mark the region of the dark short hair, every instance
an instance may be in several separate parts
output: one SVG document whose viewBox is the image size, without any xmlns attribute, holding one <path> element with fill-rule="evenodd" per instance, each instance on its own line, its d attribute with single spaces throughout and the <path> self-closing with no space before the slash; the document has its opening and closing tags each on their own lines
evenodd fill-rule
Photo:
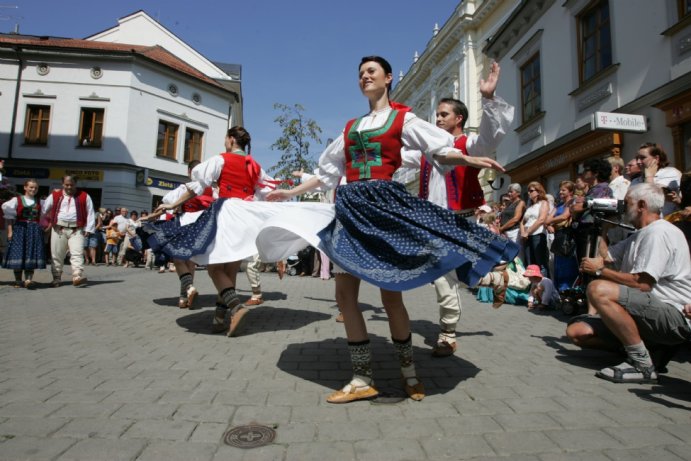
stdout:
<svg viewBox="0 0 691 461">
<path fill-rule="evenodd" d="M 387 60 L 379 56 L 374 55 L 362 57 L 361 61 L 358 67 L 358 73 L 363 64 L 367 62 L 376 62 L 380 64 L 386 74 L 392 74 L 392 68 L 390 64 Z M 387 84 L 387 89 L 389 93 L 392 91 L 392 83 Z"/>
<path fill-rule="evenodd" d="M 227 133 L 227 137 L 233 137 L 243 150 L 245 150 L 249 153 L 251 146 L 251 137 L 248 131 L 244 127 L 240 126 L 234 126 L 229 129 Z"/>
<path fill-rule="evenodd" d="M 597 158 L 593 158 L 585 161 L 583 171 L 589 171 L 593 173 L 596 177 L 599 182 L 608 182 L 611 175 L 611 170 L 612 168 L 610 164 L 607 160 Z"/>
<path fill-rule="evenodd" d="M 451 98 L 444 98 L 439 101 L 439 104 L 445 103 L 450 105 L 457 116 L 462 116 L 461 128 L 463 128 L 468 118 L 469 113 L 467 108 L 465 104 L 461 101 L 457 99 Z"/>
</svg>

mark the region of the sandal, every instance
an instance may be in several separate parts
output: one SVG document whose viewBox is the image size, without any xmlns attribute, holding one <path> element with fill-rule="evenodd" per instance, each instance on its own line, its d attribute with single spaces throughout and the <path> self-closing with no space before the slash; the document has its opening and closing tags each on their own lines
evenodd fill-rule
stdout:
<svg viewBox="0 0 691 461">
<path fill-rule="evenodd" d="M 364 386 L 355 386 L 351 382 L 340 390 L 334 392 L 327 397 L 327 402 L 337 404 L 348 403 L 360 400 L 370 400 L 375 398 L 380 394 L 372 384 Z"/>
<path fill-rule="evenodd" d="M 423 385 L 419 378 L 414 377 L 412 378 L 403 378 L 404 389 L 409 398 L 416 401 L 420 401 L 424 399 L 425 395 L 425 390 Z M 408 383 L 408 379 L 412 379 L 416 380 L 416 384 L 411 385 Z"/>
<path fill-rule="evenodd" d="M 595 373 L 595 375 L 600 378 L 615 383 L 642 384 L 658 384 L 658 377 L 654 365 L 646 368 L 641 368 L 633 364 L 628 360 L 618 365 L 605 368 Z"/>
</svg>

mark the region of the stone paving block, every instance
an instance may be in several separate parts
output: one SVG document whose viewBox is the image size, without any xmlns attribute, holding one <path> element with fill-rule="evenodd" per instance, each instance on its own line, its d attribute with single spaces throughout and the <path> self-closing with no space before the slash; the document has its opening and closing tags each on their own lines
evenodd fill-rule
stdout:
<svg viewBox="0 0 691 461">
<path fill-rule="evenodd" d="M 74 419 L 59 429 L 52 437 L 65 437 L 81 439 L 90 438 L 117 439 L 133 424 L 134 421 L 109 418 L 81 418 Z"/>
<path fill-rule="evenodd" d="M 687 407 L 683 407 L 671 408 L 662 406 L 657 408 L 651 409 L 650 413 L 654 413 L 661 416 L 665 418 L 671 422 L 684 424 L 688 423 L 688 416 L 691 409 L 691 404 Z"/>
<path fill-rule="evenodd" d="M 221 443 L 223 436 L 228 429 L 229 425 L 225 423 L 201 422 L 195 427 L 194 431 L 189 439 L 190 442 L 199 443 Z"/>
<path fill-rule="evenodd" d="M 517 454 L 533 454 L 555 452 L 561 451 L 558 446 L 547 437 L 543 432 L 537 431 L 531 432 L 514 432 L 494 433 L 486 434 L 485 438 L 490 446 L 495 450 L 498 455 L 507 456 Z"/>
<path fill-rule="evenodd" d="M 268 391 L 267 405 L 272 406 L 309 406 L 318 405 L 320 401 L 324 398 L 322 392 L 317 391 L 287 392 L 284 390 L 278 389 L 276 390 Z"/>
<path fill-rule="evenodd" d="M 46 437 L 53 433 L 69 422 L 68 418 L 18 417 L 11 417 L 0 423 L 0 434 L 5 437 L 9 435 L 16 436 L 23 436 Z"/>
<path fill-rule="evenodd" d="M 157 403 L 165 391 L 157 390 L 144 389 L 136 392 L 129 390 L 111 391 L 107 397 L 103 399 L 103 403 Z"/>
<path fill-rule="evenodd" d="M 60 403 L 47 403 L 25 402 L 12 402 L 0 407 L 0 416 L 5 417 L 44 417 L 55 412 L 66 404 Z M 63 415 L 54 415 L 58 417 Z"/>
<path fill-rule="evenodd" d="M 216 444 L 206 443 L 185 443 L 151 442 L 137 458 L 137 461 L 170 461 L 174 460 L 195 461 L 208 461 L 212 459 L 218 448 Z"/>
<path fill-rule="evenodd" d="M 151 439 L 158 439 L 180 441 L 186 440 L 191 434 L 195 428 L 197 423 L 188 421 L 176 420 L 139 420 L 130 426 L 122 436 L 122 438 Z"/>
<path fill-rule="evenodd" d="M 119 403 L 102 403 L 72 403 L 62 404 L 61 408 L 50 416 L 54 417 L 91 418 L 102 418 L 109 417 L 123 405 Z"/>
<path fill-rule="evenodd" d="M 217 404 L 180 404 L 172 419 L 178 419 L 199 422 L 215 422 L 228 424 L 237 408 L 236 406 Z"/>
<path fill-rule="evenodd" d="M 269 396 L 269 391 L 253 391 L 255 390 L 244 391 L 224 390 L 229 388 L 225 386 L 218 389 L 218 392 L 213 401 L 214 404 L 231 405 L 265 405 Z"/>
<path fill-rule="evenodd" d="M 157 403 L 127 403 L 122 405 L 112 416 L 115 418 L 126 419 L 164 419 L 169 418 L 174 414 L 177 409 L 177 404 Z"/>
<path fill-rule="evenodd" d="M 671 424 L 663 424 L 658 426 L 658 428 L 673 435 L 683 441 L 687 441 L 691 440 L 691 418 L 689 418 L 689 423 L 685 424 L 679 424 L 675 425 Z"/>
<path fill-rule="evenodd" d="M 401 409 L 405 418 L 422 418 L 424 419 L 438 417 L 454 417 L 459 415 L 456 407 L 441 402 L 427 403 L 424 400 L 419 402 L 408 399 L 404 402 L 408 405 L 401 405 Z"/>
<path fill-rule="evenodd" d="M 248 461 L 280 461 L 284 460 L 301 459 L 299 458 L 291 458 L 286 455 L 287 447 L 277 444 L 271 444 L 266 446 L 250 449 L 244 449 L 223 445 L 220 446 L 213 458 L 213 461 L 225 461 L 229 460 Z"/>
<path fill-rule="evenodd" d="M 370 440 L 363 440 L 353 444 L 358 461 L 381 461 L 383 456 L 392 461 L 401 460 L 418 460 L 427 459 L 418 440 L 405 439 Z"/>
<path fill-rule="evenodd" d="M 517 399 L 505 399 L 506 404 L 512 408 L 517 413 L 526 413 L 547 412 L 554 411 L 556 412 L 565 410 L 565 408 L 556 401 L 556 397 L 549 397 L 545 398 Z"/>
<path fill-rule="evenodd" d="M 610 448 L 618 449 L 626 447 L 628 444 L 622 444 L 621 441 L 602 430 L 593 429 L 589 430 L 585 429 L 578 429 L 566 431 L 543 431 L 549 438 L 562 449 L 566 451 L 581 451 L 585 449 L 589 451 L 601 451 Z"/>
<path fill-rule="evenodd" d="M 412 420 L 400 418 L 383 417 L 375 420 L 382 435 L 382 440 L 395 439 L 401 439 L 421 437 L 440 437 L 445 434 L 443 426 L 456 426 L 455 422 L 446 423 L 446 418 L 441 418 L 439 423 L 436 419 L 418 419 Z"/>
<path fill-rule="evenodd" d="M 156 391 L 187 391 L 191 392 L 195 390 L 209 390 L 211 386 L 204 387 L 201 380 L 194 375 L 188 373 L 179 379 L 171 380 L 152 380 L 146 387 L 147 390 Z"/>
<path fill-rule="evenodd" d="M 78 441 L 71 439 L 59 439 L 28 437 L 15 437 L 0 443 L 0 460 L 5 461 L 28 460 L 36 461 L 43 460 L 52 460 L 76 443 Z"/>
<path fill-rule="evenodd" d="M 648 447 L 620 450 L 605 450 L 604 454 L 613 461 L 648 461 L 652 460 L 659 461 L 672 461 L 689 460 L 688 446 L 684 447 L 680 446 L 676 447 L 671 447 L 657 446 L 655 447 Z M 681 453 L 674 453 L 677 449 Z"/>
<path fill-rule="evenodd" d="M 56 392 L 63 391 L 91 391 L 95 389 L 105 381 L 97 378 L 83 378 L 67 377 L 54 380 L 54 381 L 43 388 L 44 391 Z"/>
<path fill-rule="evenodd" d="M 163 393 L 158 400 L 159 403 L 171 403 L 182 404 L 186 403 L 203 404 L 207 404 L 212 402 L 216 398 L 217 392 L 209 391 L 159 391 Z"/>
<path fill-rule="evenodd" d="M 349 415 L 349 411 L 357 411 L 352 408 L 353 405 L 366 409 L 369 404 L 365 402 L 357 402 L 346 405 L 322 404 L 318 406 L 310 407 L 297 407 L 291 408 L 291 414 L 290 418 L 291 422 L 313 422 L 318 424 L 324 422 L 346 422 L 350 421 Z"/>
<path fill-rule="evenodd" d="M 589 429 L 605 427 L 610 427 L 617 424 L 613 420 L 609 418 L 602 413 L 594 410 L 585 410 L 583 411 L 575 410 L 569 411 L 553 411 L 546 413 L 563 428 L 568 429 Z"/>
<path fill-rule="evenodd" d="M 610 458 L 601 453 L 592 451 L 584 451 L 582 452 L 559 453 L 541 454 L 540 457 L 540 461 L 611 461 Z"/>
<path fill-rule="evenodd" d="M 606 433 L 617 439 L 627 448 L 641 448 L 649 446 L 670 445 L 683 444 L 687 442 L 656 427 L 611 427 L 601 429 Z"/>
<path fill-rule="evenodd" d="M 12 402 L 45 402 L 60 392 L 57 390 L 38 390 L 16 389 L 12 389 L 0 394 L 0 405 Z"/>
<path fill-rule="evenodd" d="M 483 437 L 479 435 L 469 435 L 451 438 L 430 436 L 431 437 L 419 437 L 417 438 L 428 458 L 434 460 L 452 460 L 467 459 L 482 456 L 495 456 L 496 453 Z"/>
<path fill-rule="evenodd" d="M 105 400 L 113 392 L 109 391 L 92 391 L 70 390 L 65 391 L 61 391 L 46 401 L 52 403 L 97 403 Z"/>
<path fill-rule="evenodd" d="M 253 406 L 239 406 L 234 414 L 231 422 L 232 426 L 244 425 L 254 423 L 270 426 L 277 424 L 283 424 L 291 421 L 291 407 L 278 407 L 272 408 Z"/>
<path fill-rule="evenodd" d="M 361 421 L 356 424 L 347 424 L 327 422 L 323 422 L 318 425 L 317 436 L 317 441 L 345 441 L 372 440 L 381 438 L 377 423 Z"/>
<path fill-rule="evenodd" d="M 346 442 L 314 442 L 310 443 L 293 443 L 288 446 L 285 457 L 286 460 L 315 461 L 323 461 L 328 457 L 329 461 L 353 460 L 356 459 L 355 447 L 352 443 Z M 248 452 L 248 459 L 251 459 Z"/>
<path fill-rule="evenodd" d="M 494 415 L 493 418 L 502 428 L 508 432 L 535 431 L 549 430 L 562 427 L 558 423 L 547 414 L 543 413 L 522 413 L 518 414 L 510 414 Z"/>
<path fill-rule="evenodd" d="M 464 400 L 452 400 L 447 403 L 454 406 L 460 415 L 489 415 L 509 413 L 514 413 L 514 411 L 504 400 L 485 400 L 479 401 L 463 399 Z"/>
<path fill-rule="evenodd" d="M 602 414 L 615 421 L 620 425 L 625 426 L 653 426 L 669 422 L 668 419 L 654 412 L 643 412 L 635 408 L 607 408 L 600 411 Z"/>
<path fill-rule="evenodd" d="M 276 427 L 276 438 L 275 443 L 284 444 L 289 444 L 299 442 L 313 442 L 317 441 L 317 432 L 320 425 L 309 422 L 291 422 L 289 423 L 281 424 Z"/>
<path fill-rule="evenodd" d="M 468 416 L 446 417 L 438 418 L 437 421 L 447 436 L 454 437 L 458 435 L 466 435 L 483 434 L 503 431 L 502 427 L 495 421 L 493 417 L 482 415 L 477 416 Z"/>
<path fill-rule="evenodd" d="M 147 443 L 143 441 L 99 439 L 88 439 L 81 440 L 71 447 L 57 459 L 60 461 L 127 461 L 135 459 L 141 453 Z"/>
</svg>

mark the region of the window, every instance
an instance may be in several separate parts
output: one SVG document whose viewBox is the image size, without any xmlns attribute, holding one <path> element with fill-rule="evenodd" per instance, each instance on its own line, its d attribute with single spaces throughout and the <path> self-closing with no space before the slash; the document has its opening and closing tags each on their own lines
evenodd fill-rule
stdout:
<svg viewBox="0 0 691 461">
<path fill-rule="evenodd" d="M 583 13 L 580 17 L 580 48 L 579 52 L 580 58 L 580 82 L 586 81 L 604 69 L 612 64 L 611 40 L 609 10 L 608 0 L 601 0 L 592 7 Z"/>
<path fill-rule="evenodd" d="M 26 122 L 24 136 L 24 141 L 26 144 L 41 145 L 47 145 L 51 106 L 28 105 L 27 107 Z"/>
<path fill-rule="evenodd" d="M 201 160 L 201 156 L 203 133 L 199 131 L 187 128 L 185 134 L 185 139 L 184 162 L 188 163 L 193 160 Z"/>
<path fill-rule="evenodd" d="M 538 52 L 521 67 L 521 90 L 522 112 L 522 119 L 524 123 L 530 120 L 541 113 L 541 88 L 540 65 L 540 56 Z"/>
<path fill-rule="evenodd" d="M 160 157 L 164 157 L 176 160 L 176 150 L 178 126 L 169 122 L 159 121 L 157 143 L 157 148 L 156 155 Z"/>
<path fill-rule="evenodd" d="M 686 16 L 690 13 L 691 13 L 691 0 L 677 0 L 678 10 L 678 16 L 680 20 Z"/>
<path fill-rule="evenodd" d="M 94 108 L 82 108 L 81 110 L 79 136 L 79 145 L 85 147 L 102 147 L 103 129 L 104 109 Z"/>
</svg>

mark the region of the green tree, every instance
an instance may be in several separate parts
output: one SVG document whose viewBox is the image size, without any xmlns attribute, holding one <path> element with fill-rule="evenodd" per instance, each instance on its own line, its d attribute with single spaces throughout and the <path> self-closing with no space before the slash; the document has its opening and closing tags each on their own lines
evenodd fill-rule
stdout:
<svg viewBox="0 0 691 461">
<path fill-rule="evenodd" d="M 268 169 L 268 172 L 279 178 L 290 178 L 293 171 L 300 170 L 310 172 L 315 168 L 317 163 L 310 155 L 310 140 L 322 143 L 318 135 L 323 131 L 314 120 L 306 118 L 304 114 L 304 107 L 299 104 L 289 105 L 276 103 L 273 108 L 282 112 L 274 121 L 282 128 L 282 136 L 271 145 L 271 150 L 278 150 L 284 152 L 276 165 Z"/>
</svg>

